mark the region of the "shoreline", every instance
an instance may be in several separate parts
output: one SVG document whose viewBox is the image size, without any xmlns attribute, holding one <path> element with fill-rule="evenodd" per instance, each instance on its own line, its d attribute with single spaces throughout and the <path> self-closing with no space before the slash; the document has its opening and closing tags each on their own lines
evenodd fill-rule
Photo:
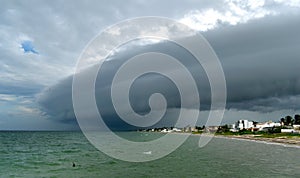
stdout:
<svg viewBox="0 0 300 178">
<path fill-rule="evenodd" d="M 230 135 L 214 134 L 202 133 L 200 134 L 188 133 L 174 132 L 170 134 L 186 134 L 190 136 L 201 136 L 212 137 L 230 139 L 243 140 L 250 141 L 254 141 L 258 143 L 266 143 L 280 145 L 286 146 L 290 146 L 300 148 L 300 137 L 294 137 L 290 138 L 286 136 L 273 137 L 273 138 L 264 137 L 263 135 L 248 134 L 240 135 Z"/>
<path fill-rule="evenodd" d="M 245 140 L 258 142 L 267 143 L 279 144 L 281 145 L 294 146 L 300 148 L 300 138 L 298 137 L 289 138 L 285 136 L 272 138 L 269 138 L 258 135 L 214 135 L 214 137 L 221 138 L 235 139 L 240 140 Z"/>
</svg>

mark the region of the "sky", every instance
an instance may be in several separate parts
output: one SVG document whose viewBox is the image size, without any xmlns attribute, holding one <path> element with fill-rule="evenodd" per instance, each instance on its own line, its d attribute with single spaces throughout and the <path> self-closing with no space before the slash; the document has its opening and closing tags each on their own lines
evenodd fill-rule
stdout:
<svg viewBox="0 0 300 178">
<path fill-rule="evenodd" d="M 246 119 L 258 121 L 278 120 L 287 115 L 293 115 L 300 112 L 300 79 L 299 75 L 300 57 L 300 0 L 250 0 L 246 1 L 238 0 L 209 0 L 198 1 L 194 0 L 180 1 L 146 1 L 142 0 L 122 1 L 111 0 L 107 1 L 36 1 L 32 0 L 24 1 L 13 1 L 1 1 L 0 14 L 0 130 L 68 130 L 77 128 L 76 121 L 72 107 L 71 93 L 72 75 L 74 74 L 78 58 L 89 41 L 106 28 L 123 20 L 144 16 L 158 16 L 170 18 L 178 21 L 201 33 L 208 41 L 216 53 L 223 67 L 227 88 L 227 103 L 223 123 L 232 123 L 239 119 Z M 164 83 L 159 89 L 170 95 L 168 118 L 172 118 L 177 115 L 178 102 L 176 90 L 168 80 L 157 76 L 146 76 L 138 81 L 133 91 L 137 99 L 132 99 L 134 108 L 141 113 L 147 112 L 148 106 L 137 101 L 147 101 L 147 96 L 151 93 L 150 89 L 144 97 L 139 91 L 149 88 L 156 90 L 148 81 L 160 82 Z M 173 46 L 170 44 L 160 43 L 148 45 L 137 43 L 128 47 L 126 51 L 116 53 L 105 66 L 110 70 L 101 81 L 97 82 L 99 93 L 97 100 L 99 105 L 105 107 L 106 98 L 101 95 L 108 91 L 104 85 L 109 79 L 125 56 L 149 50 L 164 50 Z M 207 80 L 204 76 L 199 83 L 203 88 L 200 94 L 202 99 L 199 125 L 205 124 L 203 120 L 209 113 L 209 93 Z M 116 118 L 115 113 L 107 112 L 108 118 Z M 112 127 L 118 121 L 112 119 Z"/>
</svg>

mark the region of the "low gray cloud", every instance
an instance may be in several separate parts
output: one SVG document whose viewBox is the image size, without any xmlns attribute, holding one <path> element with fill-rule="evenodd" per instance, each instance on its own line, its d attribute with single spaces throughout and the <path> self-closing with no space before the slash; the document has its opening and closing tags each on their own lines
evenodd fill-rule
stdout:
<svg viewBox="0 0 300 178">
<path fill-rule="evenodd" d="M 272 112 L 280 110 L 299 110 L 300 106 L 300 80 L 299 75 L 300 37 L 298 33 L 300 30 L 300 15 L 289 15 L 291 16 L 274 17 L 270 17 L 235 26 L 231 26 L 210 31 L 203 34 L 211 44 L 218 56 L 223 66 L 226 79 L 228 92 L 227 107 L 228 110 L 234 110 L 262 112 Z M 121 51 L 111 56 L 111 60 L 107 61 L 104 66 L 98 77 L 96 85 L 96 96 L 99 108 L 104 116 L 113 117 L 117 117 L 110 100 L 110 84 L 114 74 L 120 65 L 130 57 L 140 53 L 152 51 L 166 53 L 172 55 L 187 66 L 196 79 L 200 93 L 201 103 L 201 110 L 210 110 L 210 90 L 208 80 L 201 66 L 195 66 L 187 52 L 167 42 L 143 46 L 134 46 L 125 51 Z M 170 111 L 179 107 L 180 103 L 178 91 L 171 81 L 163 77 L 154 75 L 148 75 L 138 78 L 132 88 L 131 105 L 138 113 L 145 113 L 149 112 L 148 99 L 153 92 L 160 92 L 164 94 L 168 101 Z M 71 96 L 71 91 L 72 77 L 70 77 L 49 88 L 42 93 L 40 97 L 40 103 L 48 112 L 54 118 L 63 122 L 74 119 L 74 115 L 72 111 Z M 191 100 L 191 109 L 193 104 Z"/>
<path fill-rule="evenodd" d="M 286 98 L 299 95 L 300 84 L 300 80 L 298 72 L 299 68 L 300 44 L 299 42 L 300 38 L 298 34 L 300 27 L 299 15 L 293 16 L 269 17 L 262 20 L 250 22 L 246 25 L 242 25 L 234 27 L 230 27 L 209 32 L 204 34 L 210 42 L 221 60 L 226 77 L 228 93 L 228 106 L 243 109 L 252 109 L 257 105 L 272 98 Z M 265 107 L 271 107 L 278 104 L 265 102 L 270 105 Z M 249 104 L 240 104 L 245 102 Z M 297 107 L 291 108 L 296 109 Z"/>
<path fill-rule="evenodd" d="M 13 1 L 1 2 L 0 12 L 0 94 L 27 96 L 33 97 L 39 93 L 40 106 L 55 121 L 74 122 L 74 116 L 70 101 L 70 88 L 71 76 L 74 71 L 77 59 L 85 45 L 98 33 L 108 26 L 126 19 L 144 16 L 161 16 L 179 20 L 197 30 L 206 31 L 204 34 L 211 44 L 220 58 L 225 72 L 228 88 L 228 108 L 232 108 L 265 111 L 283 108 L 282 104 L 274 104 L 275 101 L 286 101 L 287 103 L 299 94 L 299 79 L 296 73 L 299 65 L 298 59 L 299 53 L 299 2 L 293 1 L 274 1 L 270 0 L 257 2 L 253 1 L 227 0 L 198 1 L 190 0 L 184 1 L 176 0 L 171 2 L 154 0 L 150 2 L 145 0 L 111 1 L 47 1 L 34 1 L 30 0 L 25 2 Z M 193 68 L 191 63 L 185 63 L 191 71 L 200 71 L 198 75 L 194 72 L 199 81 L 202 109 L 209 109 L 210 101 L 210 93 L 205 72 L 200 68 Z M 156 76 L 149 76 L 141 79 L 135 86 L 135 97 L 139 97 L 139 102 L 132 102 L 135 109 L 141 113 L 147 107 L 147 103 L 142 100 L 148 97 L 138 90 L 139 86 L 147 84 L 146 79 L 153 78 L 152 82 L 167 83 L 167 80 Z M 26 106 L 23 102 L 12 106 L 8 103 L 4 103 L 2 109 L 2 118 L 10 120 L 13 129 L 14 124 L 21 128 L 18 117 L 3 114 L 3 110 L 9 110 L 13 112 L 15 107 Z M 176 97 L 171 97 L 172 93 L 176 93 L 176 89 L 170 85 L 166 86 L 162 85 L 160 91 L 168 94 L 170 107 L 177 108 L 179 103 Z M 24 54 L 24 45 L 22 49 L 23 41 L 30 41 L 32 46 Z M 114 65 L 107 64 L 107 70 L 115 70 Z M 36 115 L 41 121 L 45 120 L 44 115 Z M 297 102 L 290 107 L 297 109 Z M 177 57 L 184 54 L 176 53 Z M 31 128 L 36 128 L 33 123 Z M 262 106 L 257 109 L 258 104 Z M 140 52 L 144 51 L 139 47 Z M 263 106 L 266 104 L 273 106 Z M 43 88 L 44 92 L 40 93 Z"/>
</svg>

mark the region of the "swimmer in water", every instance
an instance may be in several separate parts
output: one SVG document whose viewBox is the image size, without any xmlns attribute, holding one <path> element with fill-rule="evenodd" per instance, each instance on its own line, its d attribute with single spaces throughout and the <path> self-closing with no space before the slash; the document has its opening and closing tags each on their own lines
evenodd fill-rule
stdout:
<svg viewBox="0 0 300 178">
<path fill-rule="evenodd" d="M 74 162 L 73 162 L 72 166 L 75 167 L 76 166 Z"/>
</svg>

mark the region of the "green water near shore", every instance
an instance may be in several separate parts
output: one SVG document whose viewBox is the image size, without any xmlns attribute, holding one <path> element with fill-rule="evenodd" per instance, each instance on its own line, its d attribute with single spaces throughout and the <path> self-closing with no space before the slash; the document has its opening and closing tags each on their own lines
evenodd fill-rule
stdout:
<svg viewBox="0 0 300 178">
<path fill-rule="evenodd" d="M 184 144 L 171 154 L 161 159 L 144 163 L 131 163 L 113 159 L 94 148 L 86 139 L 81 132 L 0 132 L 0 177 L 300 177 L 300 149 L 295 147 L 262 143 L 258 143 L 251 141 L 238 140 L 222 138 L 215 138 L 207 145 L 203 148 L 198 148 L 198 142 L 199 136 L 191 136 Z M 157 133 L 149 133 L 136 132 L 132 133 L 120 133 L 127 137 L 136 137 L 133 139 L 150 140 L 158 137 Z M 72 162 L 75 162 L 76 167 L 72 167 Z"/>
</svg>

